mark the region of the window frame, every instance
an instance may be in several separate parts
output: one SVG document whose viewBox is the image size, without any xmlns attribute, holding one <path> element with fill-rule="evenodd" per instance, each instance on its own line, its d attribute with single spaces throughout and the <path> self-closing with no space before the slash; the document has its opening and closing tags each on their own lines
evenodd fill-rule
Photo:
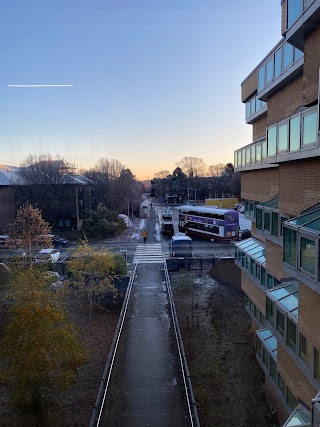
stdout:
<svg viewBox="0 0 320 427">
<path fill-rule="evenodd" d="M 303 111 L 301 115 L 300 129 L 301 133 L 300 141 L 301 149 L 312 147 L 317 145 L 318 137 L 318 120 L 319 120 L 316 108 L 310 108 L 312 109 L 308 109 L 308 111 Z M 315 138 L 315 142 L 307 143 L 309 144 L 304 144 L 303 140 L 304 140 L 304 118 L 312 115 L 316 113 L 316 121 Z"/>
<path fill-rule="evenodd" d="M 318 276 L 318 271 L 319 265 L 318 267 L 319 261 L 318 263 L 319 257 L 319 236 L 315 235 L 312 233 L 308 233 L 305 231 L 298 229 L 297 232 L 298 249 L 297 252 L 297 266 L 299 271 L 308 276 L 316 280 Z M 314 269 L 314 273 L 313 273 L 306 269 L 301 266 L 301 238 L 305 238 L 306 239 L 314 242 L 315 244 L 315 252 Z"/>
</svg>

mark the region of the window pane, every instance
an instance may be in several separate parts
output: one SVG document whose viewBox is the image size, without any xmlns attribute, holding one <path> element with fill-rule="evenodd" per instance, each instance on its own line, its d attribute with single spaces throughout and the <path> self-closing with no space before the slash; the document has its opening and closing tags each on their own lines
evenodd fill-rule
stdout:
<svg viewBox="0 0 320 427">
<path fill-rule="evenodd" d="M 246 165 L 250 165 L 250 147 L 247 147 L 246 150 Z"/>
<path fill-rule="evenodd" d="M 279 151 L 283 151 L 287 150 L 288 140 L 288 125 L 287 123 L 278 127 L 278 147 Z"/>
<path fill-rule="evenodd" d="M 280 374 L 278 374 L 278 386 L 283 396 L 285 396 L 285 390 L 286 386 L 284 381 Z"/>
<path fill-rule="evenodd" d="M 287 402 L 288 406 L 290 409 L 290 411 L 293 411 L 295 409 L 299 402 L 298 401 L 292 393 L 288 387 L 287 390 Z"/>
<path fill-rule="evenodd" d="M 277 310 L 277 313 L 276 318 L 277 316 L 276 323 L 276 328 L 280 334 L 284 337 L 285 323 L 285 319 L 284 315 Z"/>
<path fill-rule="evenodd" d="M 262 107 L 262 101 L 256 98 L 256 111 L 259 111 Z"/>
<path fill-rule="evenodd" d="M 268 157 L 276 155 L 276 126 L 273 126 L 267 130 L 268 149 Z"/>
<path fill-rule="evenodd" d="M 279 214 L 275 212 L 272 212 L 272 223 L 271 234 L 276 237 L 278 237 L 279 233 L 278 229 L 279 225 Z"/>
<path fill-rule="evenodd" d="M 269 354 L 263 346 L 262 356 L 263 362 L 269 372 L 269 361 L 270 357 Z"/>
<path fill-rule="evenodd" d="M 305 145 L 309 144 L 313 144 L 316 142 L 317 128 L 317 116 L 316 112 L 313 113 L 303 117 L 303 135 L 302 144 Z"/>
<path fill-rule="evenodd" d="M 241 166 L 241 150 L 239 150 L 237 154 L 238 160 L 238 166 Z"/>
<path fill-rule="evenodd" d="M 316 349 L 314 349 L 314 377 L 319 383 L 320 381 L 320 358 L 319 351 Z"/>
<path fill-rule="evenodd" d="M 271 227 L 270 229 L 270 213 L 268 212 L 264 212 L 264 230 L 266 231 L 270 231 Z"/>
<path fill-rule="evenodd" d="M 277 50 L 275 54 L 275 64 L 274 77 L 276 78 L 281 75 L 282 59 L 282 48 L 281 48 Z"/>
<path fill-rule="evenodd" d="M 285 43 L 283 49 L 283 68 L 285 69 L 293 63 L 293 46 L 287 43 Z"/>
<path fill-rule="evenodd" d="M 255 157 L 255 145 L 252 145 L 251 148 L 251 164 L 254 164 L 256 160 Z"/>
<path fill-rule="evenodd" d="M 260 319 L 260 323 L 263 325 L 265 325 L 265 317 L 261 312 Z"/>
<path fill-rule="evenodd" d="M 269 289 L 273 288 L 273 276 L 268 273 L 267 274 L 267 288 Z"/>
<path fill-rule="evenodd" d="M 315 241 L 302 237 L 301 236 L 300 243 L 300 266 L 304 269 L 308 271 L 313 274 L 315 273 Z"/>
<path fill-rule="evenodd" d="M 296 353 L 296 324 L 289 319 L 287 319 L 287 332 L 286 343 L 289 348 L 295 353 Z"/>
<path fill-rule="evenodd" d="M 263 160 L 266 159 L 267 155 L 267 142 L 268 141 L 264 140 L 262 142 L 262 158 Z"/>
<path fill-rule="evenodd" d="M 276 369 L 277 365 L 274 359 L 271 356 L 270 361 L 270 375 L 273 381 L 276 382 L 276 374 L 277 370 Z"/>
<path fill-rule="evenodd" d="M 245 164 L 245 147 L 244 149 L 243 147 L 241 156 L 242 160 L 242 165 L 244 168 Z"/>
<path fill-rule="evenodd" d="M 251 115 L 256 112 L 255 99 L 255 97 L 253 97 L 250 102 L 251 108 Z"/>
<path fill-rule="evenodd" d="M 290 119 L 290 151 L 294 151 L 299 149 L 300 147 L 300 116 L 293 117 L 295 118 Z"/>
<path fill-rule="evenodd" d="M 250 110 L 251 112 L 250 107 L 250 101 L 249 101 L 247 102 L 246 103 L 246 118 L 250 117 L 251 113 Z"/>
<path fill-rule="evenodd" d="M 274 305 L 272 301 L 268 298 L 266 298 L 266 319 L 270 324 L 270 325 L 274 327 L 275 320 L 274 317 L 275 317 L 274 310 Z"/>
<path fill-rule="evenodd" d="M 260 230 L 262 230 L 262 212 L 263 212 L 261 208 L 256 208 L 256 228 Z"/>
<path fill-rule="evenodd" d="M 296 267 L 296 231 L 293 230 L 288 228 L 284 227 L 283 232 L 284 230 L 284 236 L 283 249 L 284 261 L 294 267 Z"/>
<path fill-rule="evenodd" d="M 256 265 L 256 272 L 255 276 L 260 283 L 261 277 L 261 267 L 258 265 Z"/>
<path fill-rule="evenodd" d="M 295 21 L 300 17 L 303 11 L 303 0 L 288 0 L 287 3 L 287 28 L 290 28 Z"/>
<path fill-rule="evenodd" d="M 305 336 L 300 333 L 300 337 L 299 354 L 300 358 L 306 363 L 306 365 L 310 367 L 311 365 L 311 353 L 312 349 L 311 344 L 306 338 Z"/>
<path fill-rule="evenodd" d="M 256 150 L 256 162 L 261 162 L 261 146 L 260 144 L 255 146 Z"/>
<path fill-rule="evenodd" d="M 304 56 L 304 53 L 300 50 L 298 48 L 294 48 L 294 61 L 296 62 Z"/>
<path fill-rule="evenodd" d="M 262 345 L 260 340 L 257 336 L 256 339 L 256 352 L 260 359 L 262 359 Z"/>
<path fill-rule="evenodd" d="M 259 92 L 264 89 L 265 85 L 265 66 L 263 66 L 263 67 L 259 69 L 258 74 L 258 92 Z"/>
<path fill-rule="evenodd" d="M 266 64 L 266 84 L 269 84 L 273 79 L 273 55 L 272 57 Z"/>
</svg>

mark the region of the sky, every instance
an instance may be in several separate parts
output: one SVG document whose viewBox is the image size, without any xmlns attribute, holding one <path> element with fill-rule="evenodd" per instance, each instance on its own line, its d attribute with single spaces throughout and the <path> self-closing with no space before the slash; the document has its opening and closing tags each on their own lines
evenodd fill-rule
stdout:
<svg viewBox="0 0 320 427">
<path fill-rule="evenodd" d="M 279 0 L 231 0 L 227 1 L 207 0 L 8 0 L 1 3 L 0 24 L 0 48 L 1 56 L 0 79 L 0 164 L 18 165 L 30 154 L 57 154 L 82 168 L 90 168 L 102 157 L 118 160 L 132 171 L 138 179 L 150 179 L 161 170 L 173 171 L 179 161 L 186 156 L 202 158 L 207 165 L 232 162 L 234 150 L 252 142 L 252 127 L 245 124 L 245 106 L 241 102 L 241 83 L 281 38 L 280 27 L 281 8 Z M 50 85 L 73 85 L 61 87 L 17 87 L 9 85 Z"/>
</svg>

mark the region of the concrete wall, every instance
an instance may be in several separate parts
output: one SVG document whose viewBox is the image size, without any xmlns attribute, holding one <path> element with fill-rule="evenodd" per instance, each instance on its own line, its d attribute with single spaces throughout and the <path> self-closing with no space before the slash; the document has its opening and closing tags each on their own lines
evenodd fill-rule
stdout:
<svg viewBox="0 0 320 427">
<path fill-rule="evenodd" d="M 234 262 L 234 258 L 220 258 L 215 262 L 214 266 L 210 269 L 209 274 L 212 278 L 216 280 L 220 283 L 226 286 L 236 289 L 241 289 L 241 270 L 236 266 Z"/>
</svg>

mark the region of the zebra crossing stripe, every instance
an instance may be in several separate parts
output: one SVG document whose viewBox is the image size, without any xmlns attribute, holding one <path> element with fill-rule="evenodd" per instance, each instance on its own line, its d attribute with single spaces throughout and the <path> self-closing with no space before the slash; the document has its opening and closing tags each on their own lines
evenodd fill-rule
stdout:
<svg viewBox="0 0 320 427">
<path fill-rule="evenodd" d="M 161 244 L 155 243 L 157 244 L 141 244 L 137 245 L 133 260 L 133 263 L 163 263 L 163 254 Z"/>
</svg>

